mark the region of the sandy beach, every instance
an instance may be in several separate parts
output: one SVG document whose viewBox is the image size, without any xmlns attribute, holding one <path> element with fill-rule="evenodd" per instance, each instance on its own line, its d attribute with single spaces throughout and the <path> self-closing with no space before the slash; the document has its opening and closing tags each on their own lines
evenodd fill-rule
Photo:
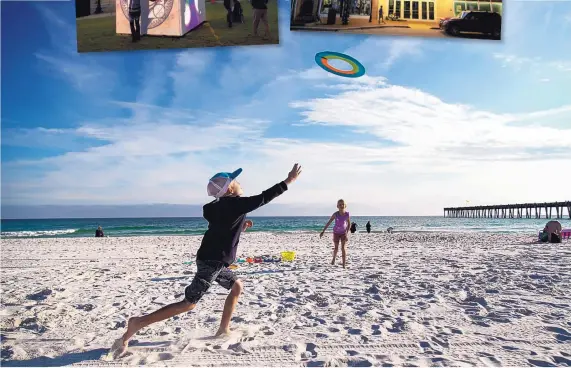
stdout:
<svg viewBox="0 0 571 368">
<path fill-rule="evenodd" d="M 267 233 L 244 233 L 238 256 L 278 255 L 283 249 L 297 252 L 297 260 L 291 263 L 246 264 L 235 270 L 244 281 L 245 289 L 233 319 L 231 337 L 213 339 L 227 292 L 216 284 L 192 312 L 141 330 L 132 340 L 128 355 L 119 360 L 106 361 L 106 354 L 113 341 L 122 334 L 128 317 L 151 312 L 167 304 L 181 299 L 196 270 L 196 265 L 183 264 L 193 260 L 202 237 L 73 238 L 69 239 L 2 239 L 1 319 L 2 361 L 3 366 L 115 365 L 222 366 L 571 366 L 571 241 L 560 244 L 533 244 L 534 236 L 488 234 L 438 234 L 416 233 L 382 234 L 355 234 L 350 238 L 348 268 L 330 264 L 332 252 L 331 238 L 305 233 L 273 234 Z"/>
</svg>

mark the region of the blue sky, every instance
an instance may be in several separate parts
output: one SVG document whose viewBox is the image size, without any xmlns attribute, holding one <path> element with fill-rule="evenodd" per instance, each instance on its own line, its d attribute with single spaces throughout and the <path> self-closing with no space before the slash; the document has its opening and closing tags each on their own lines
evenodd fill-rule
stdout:
<svg viewBox="0 0 571 368">
<path fill-rule="evenodd" d="M 551 179 L 571 164 L 571 1 L 527 2 L 506 0 L 502 41 L 422 39 L 417 38 L 289 32 L 289 2 L 280 2 L 280 45 L 203 49 L 77 54 L 76 49 L 74 2 L 2 2 L 2 204 L 140 204 L 151 203 L 198 204 L 206 202 L 206 181 L 214 172 L 245 168 L 241 180 L 247 194 L 254 194 L 284 178 L 294 161 L 304 165 L 303 178 L 286 194 L 276 201 L 306 215 L 333 211 L 337 198 L 345 198 L 353 212 L 365 215 L 439 215 L 443 206 L 513 202 L 569 200 L 568 181 Z M 331 75 L 315 66 L 314 55 L 324 50 L 348 53 L 366 66 L 367 76 L 354 80 Z M 549 181 L 538 176 L 541 171 L 547 173 Z"/>
</svg>

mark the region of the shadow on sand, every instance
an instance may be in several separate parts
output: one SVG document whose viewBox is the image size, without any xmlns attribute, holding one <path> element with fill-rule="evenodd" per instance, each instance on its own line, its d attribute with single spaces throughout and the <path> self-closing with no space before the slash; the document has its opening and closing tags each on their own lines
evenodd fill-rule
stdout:
<svg viewBox="0 0 571 368">
<path fill-rule="evenodd" d="M 102 348 L 83 352 L 65 354 L 56 358 L 44 357 L 39 357 L 27 360 L 22 360 L 2 361 L 2 367 L 54 367 L 65 366 L 79 363 L 85 361 L 95 361 L 100 359 L 102 355 L 107 353 L 108 349 Z"/>
</svg>

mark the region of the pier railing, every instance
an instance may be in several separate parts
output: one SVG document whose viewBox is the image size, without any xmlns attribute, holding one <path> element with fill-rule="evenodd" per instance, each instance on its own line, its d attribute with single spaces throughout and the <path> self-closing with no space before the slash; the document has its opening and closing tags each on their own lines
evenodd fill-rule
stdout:
<svg viewBox="0 0 571 368">
<path fill-rule="evenodd" d="M 557 219 L 561 219 L 565 217 L 565 208 L 568 216 L 571 220 L 571 201 L 564 202 L 534 203 L 478 206 L 454 207 L 444 208 L 444 217 L 457 218 L 543 218 L 551 218 L 554 213 Z M 555 213 L 552 212 L 555 208 Z"/>
</svg>

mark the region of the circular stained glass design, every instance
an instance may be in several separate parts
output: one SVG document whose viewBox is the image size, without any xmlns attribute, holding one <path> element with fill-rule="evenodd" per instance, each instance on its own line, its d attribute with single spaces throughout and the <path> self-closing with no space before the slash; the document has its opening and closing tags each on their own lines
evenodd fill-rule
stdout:
<svg viewBox="0 0 571 368">
<path fill-rule="evenodd" d="M 173 7 L 174 0 L 149 0 L 149 20 L 148 29 L 155 28 L 161 25 L 168 17 Z M 129 0 L 121 0 L 121 5 L 122 11 L 125 17 L 129 20 Z"/>
</svg>

